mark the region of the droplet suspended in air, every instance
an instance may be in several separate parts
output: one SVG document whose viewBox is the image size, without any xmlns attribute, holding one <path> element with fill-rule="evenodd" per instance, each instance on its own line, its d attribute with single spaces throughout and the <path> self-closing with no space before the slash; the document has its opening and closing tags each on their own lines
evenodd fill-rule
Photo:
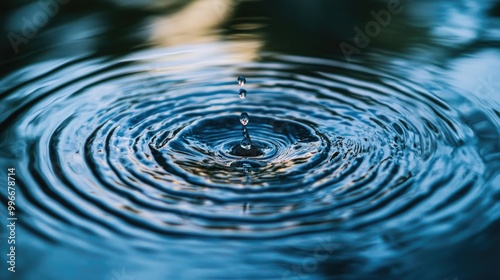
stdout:
<svg viewBox="0 0 500 280">
<path fill-rule="evenodd" d="M 241 140 L 240 145 L 243 149 L 248 150 L 252 149 L 251 148 L 251 143 L 249 139 L 245 138 Z"/>
<path fill-rule="evenodd" d="M 240 89 L 239 91 L 239 95 L 240 99 L 245 99 L 247 94 L 247 91 L 244 89 Z"/>
<path fill-rule="evenodd" d="M 246 126 L 248 124 L 249 120 L 249 115 L 245 112 L 241 114 L 240 117 L 240 121 L 243 126 Z"/>
<path fill-rule="evenodd" d="M 243 126 L 242 131 L 242 133 L 243 137 L 249 139 L 250 137 L 249 132 L 248 134 L 248 130 L 246 126 Z"/>
<path fill-rule="evenodd" d="M 239 76 L 237 80 L 239 85 L 240 86 L 241 86 L 245 85 L 246 81 L 246 78 L 244 76 L 240 76 L 240 78 Z"/>
</svg>

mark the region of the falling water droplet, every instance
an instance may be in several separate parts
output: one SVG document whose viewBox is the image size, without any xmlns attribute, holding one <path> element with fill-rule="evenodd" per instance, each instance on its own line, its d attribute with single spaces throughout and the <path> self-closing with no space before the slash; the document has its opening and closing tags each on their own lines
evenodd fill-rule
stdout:
<svg viewBox="0 0 500 280">
<path fill-rule="evenodd" d="M 239 96 L 241 99 L 245 99 L 247 94 L 247 91 L 244 89 L 240 89 L 239 92 Z"/>
<path fill-rule="evenodd" d="M 240 121 L 243 126 L 246 126 L 248 124 L 249 120 L 249 115 L 245 112 L 241 114 L 240 117 Z"/>
<path fill-rule="evenodd" d="M 250 136 L 246 127 L 247 126 L 243 126 L 242 131 L 243 137 L 249 139 L 250 137 Z"/>
<path fill-rule="evenodd" d="M 243 149 L 250 150 L 251 148 L 251 143 L 249 139 L 247 138 L 245 138 L 241 140 L 240 145 Z"/>
<path fill-rule="evenodd" d="M 237 80 L 239 85 L 240 86 L 241 86 L 245 85 L 246 81 L 246 78 L 244 76 L 240 76 L 240 78 L 239 76 Z"/>
</svg>

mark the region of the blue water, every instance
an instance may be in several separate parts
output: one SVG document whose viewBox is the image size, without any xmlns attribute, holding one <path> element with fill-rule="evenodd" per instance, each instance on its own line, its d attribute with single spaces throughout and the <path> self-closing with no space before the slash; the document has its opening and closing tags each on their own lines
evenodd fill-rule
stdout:
<svg viewBox="0 0 500 280">
<path fill-rule="evenodd" d="M 403 2 L 401 13 L 393 14 L 391 23 L 358 52 L 347 57 L 339 46 L 344 43 L 356 46 L 354 26 L 364 27 L 371 18 L 370 10 L 384 10 L 385 3 L 364 0 L 359 8 L 343 2 L 319 1 L 306 4 L 299 1 L 198 1 L 168 4 L 104 2 L 111 6 L 108 12 L 100 1 L 90 2 L 86 8 L 70 1 L 16 54 L 4 55 L 0 99 L 0 161 L 2 185 L 6 186 L 7 168 L 16 168 L 16 274 L 6 270 L 7 231 L 1 231 L 1 279 L 495 279 L 500 276 L 497 267 L 500 256 L 500 160 L 500 64 L 498 3 L 490 0 L 480 4 L 471 1 Z M 38 9 L 32 5 L 12 4 L 4 21 L 7 31 L 20 15 Z M 7 222 L 7 207 L 0 207 L 2 225 Z M 1 191 L 1 205 L 7 205 L 7 192 Z"/>
</svg>

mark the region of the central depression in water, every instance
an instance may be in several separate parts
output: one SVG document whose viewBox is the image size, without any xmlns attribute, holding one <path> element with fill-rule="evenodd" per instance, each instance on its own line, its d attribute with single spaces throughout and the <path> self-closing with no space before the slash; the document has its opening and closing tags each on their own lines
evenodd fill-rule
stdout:
<svg viewBox="0 0 500 280">
<path fill-rule="evenodd" d="M 253 239 L 275 238 L 323 231 L 364 234 L 364 228 L 395 229 L 415 246 L 439 234 L 462 235 L 466 224 L 477 213 L 484 213 L 488 203 L 480 196 L 490 188 L 488 167 L 479 152 L 480 141 L 455 110 L 422 87 L 384 72 L 328 60 L 268 54 L 262 56 L 258 62 L 231 63 L 239 57 L 231 52 L 215 58 L 203 54 L 211 47 L 204 47 L 202 51 L 185 52 L 178 50 L 153 51 L 119 59 L 84 59 L 67 62 L 53 62 L 59 66 L 41 73 L 42 66 L 33 66 L 37 74 L 7 92 L 10 108 L 1 121 L 14 138 L 12 149 L 23 147 L 19 169 L 26 188 L 22 194 L 26 211 L 46 225 L 33 231 L 43 234 L 48 227 L 64 231 L 64 224 L 78 224 L 81 231 L 103 236 L 112 231 L 139 241 L 145 235 L 158 241 L 172 235 L 220 238 Z M 242 156 L 236 149 L 242 140 L 240 117 L 246 111 L 252 121 L 248 124 L 252 143 L 260 153 Z M 249 98 L 239 98 L 235 78 L 242 72 L 253 82 L 246 84 Z M 471 215 L 457 215 L 465 210 Z"/>
</svg>

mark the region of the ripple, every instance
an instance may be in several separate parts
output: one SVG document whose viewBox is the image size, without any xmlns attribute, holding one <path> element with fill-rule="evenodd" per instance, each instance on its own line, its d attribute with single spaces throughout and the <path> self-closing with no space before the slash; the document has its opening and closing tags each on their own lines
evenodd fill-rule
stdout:
<svg viewBox="0 0 500 280">
<path fill-rule="evenodd" d="M 487 204 L 481 197 L 491 189 L 490 166 L 478 152 L 481 142 L 459 112 L 424 87 L 381 70 L 318 58 L 262 54 L 258 62 L 236 64 L 227 56 L 209 64 L 173 50 L 165 49 L 115 60 L 85 59 L 61 64 L 29 82 L 14 87 L 4 95 L 13 107 L 2 116 L 3 124 L 15 136 L 17 145 L 27 147 L 21 168 L 26 186 L 27 210 L 49 224 L 79 223 L 83 230 L 99 234 L 110 231 L 134 237 L 144 234 L 160 239 L 166 234 L 243 238 L 273 238 L 322 231 L 348 232 L 366 228 L 397 229 L 406 233 L 408 240 L 423 240 L 438 233 L 451 232 L 462 224 L 461 211 L 483 211 Z M 240 112 L 248 112 L 252 119 L 248 126 L 255 149 L 245 151 L 238 150 L 241 139 Z M 240 72 L 251 80 L 251 97 L 241 100 L 234 82 Z M 22 102 L 20 92 L 31 92 L 32 97 Z M 202 46 L 196 55 L 204 55 Z"/>
</svg>

